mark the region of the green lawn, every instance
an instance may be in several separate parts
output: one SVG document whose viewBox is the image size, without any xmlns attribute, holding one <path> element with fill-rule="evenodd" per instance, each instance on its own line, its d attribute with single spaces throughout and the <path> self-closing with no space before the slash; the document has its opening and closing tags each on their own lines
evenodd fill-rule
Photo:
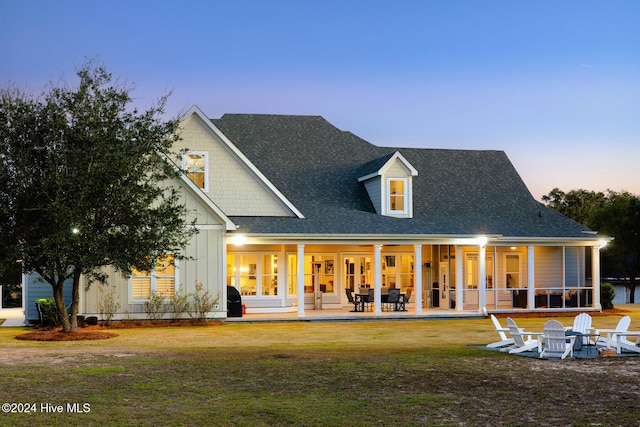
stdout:
<svg viewBox="0 0 640 427">
<path fill-rule="evenodd" d="M 0 425 L 14 426 L 89 425 L 189 426 L 220 425 L 266 426 L 281 425 L 310 426 L 433 425 L 589 426 L 636 425 L 640 417 L 639 392 L 640 358 L 614 358 L 583 360 L 545 361 L 486 351 L 477 346 L 498 339 L 489 319 L 475 320 L 386 321 L 352 322 L 300 322 L 265 324 L 232 324 L 219 326 L 117 329 L 118 337 L 100 341 L 66 342 L 32 342 L 13 339 L 23 328 L 0 328 L 0 403 L 27 404 L 32 413 L 0 413 Z M 540 331 L 546 318 L 517 318 L 519 326 Z M 620 315 L 593 318 L 595 328 L 614 327 Z M 631 329 L 640 329 L 640 312 L 633 309 Z M 569 325 L 573 318 L 558 318 Z M 62 405 L 62 413 L 53 413 Z"/>
</svg>

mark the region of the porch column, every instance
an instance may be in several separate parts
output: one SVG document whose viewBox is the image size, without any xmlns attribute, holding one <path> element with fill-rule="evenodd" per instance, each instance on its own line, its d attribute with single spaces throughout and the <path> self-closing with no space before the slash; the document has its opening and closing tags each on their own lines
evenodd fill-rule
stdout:
<svg viewBox="0 0 640 427">
<path fill-rule="evenodd" d="M 602 309 L 600 297 L 600 257 L 600 247 L 595 244 L 592 248 L 592 291 L 593 307 L 596 309 L 601 311 Z"/>
<path fill-rule="evenodd" d="M 527 246 L 527 275 L 528 283 L 527 302 L 527 306 L 529 310 L 535 308 L 535 265 L 534 246 Z"/>
<path fill-rule="evenodd" d="M 382 316 L 381 299 L 381 286 L 382 282 L 381 275 L 381 249 L 382 245 L 378 244 L 374 244 L 374 290 L 375 312 L 376 316 Z"/>
<path fill-rule="evenodd" d="M 304 290 L 304 244 L 297 244 L 297 281 L 298 303 L 298 317 L 305 317 L 304 302 L 305 297 Z"/>
<path fill-rule="evenodd" d="M 478 281 L 479 305 L 478 309 L 481 314 L 485 315 L 487 314 L 486 301 L 486 242 L 482 242 L 484 243 L 479 244 L 479 264 Z"/>
<path fill-rule="evenodd" d="M 456 311 L 463 311 L 464 303 L 463 297 L 464 293 L 463 284 L 463 251 L 461 245 L 456 245 L 455 273 L 456 281 L 455 280 L 456 288 Z M 443 307 L 446 309 L 450 308 L 450 304 L 449 297 L 448 300 L 449 307 Z M 449 279 L 450 286 L 454 283 Z M 449 272 L 449 276 L 452 276 L 451 272 Z M 446 295 L 448 297 L 451 295 Z"/>
<path fill-rule="evenodd" d="M 422 279 L 422 245 L 417 243 L 414 247 L 414 285 L 416 309 L 416 315 L 422 314 L 422 306 L 423 302 L 422 298 L 423 294 Z"/>
</svg>

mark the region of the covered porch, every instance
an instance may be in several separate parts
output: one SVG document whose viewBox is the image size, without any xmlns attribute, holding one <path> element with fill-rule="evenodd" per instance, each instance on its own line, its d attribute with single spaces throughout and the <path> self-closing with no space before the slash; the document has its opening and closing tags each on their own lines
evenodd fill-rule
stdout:
<svg viewBox="0 0 640 427">
<path fill-rule="evenodd" d="M 523 242 L 507 241 L 498 236 L 463 237 L 452 239 L 404 241 L 390 240 L 376 242 L 366 241 L 285 241 L 243 236 L 231 239 L 227 245 L 227 286 L 235 287 L 241 294 L 247 320 L 257 317 L 286 319 L 324 318 L 339 319 L 473 316 L 496 312 L 535 311 L 600 310 L 599 291 L 599 244 L 592 242 Z M 408 299 L 407 312 L 385 311 L 379 302 L 389 289 L 399 289 Z M 353 306 L 348 297 L 348 291 L 355 293 L 365 286 L 372 289 L 374 303 L 369 311 L 352 313 Z"/>
</svg>

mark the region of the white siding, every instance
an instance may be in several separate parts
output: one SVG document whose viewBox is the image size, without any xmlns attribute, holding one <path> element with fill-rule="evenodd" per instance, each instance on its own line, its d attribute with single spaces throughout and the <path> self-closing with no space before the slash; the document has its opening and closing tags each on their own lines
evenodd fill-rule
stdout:
<svg viewBox="0 0 640 427">
<path fill-rule="evenodd" d="M 176 151 L 184 149 L 207 152 L 209 153 L 208 169 L 209 185 L 208 196 L 229 216 L 239 215 L 248 216 L 291 216 L 291 212 L 282 203 L 247 166 L 225 147 L 215 134 L 206 127 L 197 116 L 193 116 L 184 123 L 181 133 L 182 140 L 177 143 L 174 147 Z M 176 158 L 176 163 L 181 164 L 180 160 Z"/>
<path fill-rule="evenodd" d="M 197 282 L 201 282 L 212 297 L 219 296 L 220 303 L 219 307 L 222 311 L 226 310 L 226 303 L 222 305 L 223 297 L 223 286 L 225 282 L 225 277 L 223 261 L 225 229 L 222 221 L 213 214 L 210 209 L 199 200 L 190 190 L 179 184 L 181 191 L 181 203 L 187 204 L 188 214 L 195 216 L 200 232 L 192 237 L 185 251 L 185 256 L 192 259 L 178 261 L 178 278 L 177 285 L 182 285 L 185 292 L 193 293 Z M 129 300 L 129 280 L 117 273 L 111 268 L 106 268 L 109 275 L 109 287 L 116 290 L 121 307 L 117 319 L 125 318 L 129 316 L 133 318 L 144 318 L 146 315 L 143 304 L 131 304 Z M 86 315 L 93 315 L 98 316 L 98 301 L 100 297 L 100 284 L 95 284 L 86 293 L 82 302 L 81 312 Z"/>
</svg>

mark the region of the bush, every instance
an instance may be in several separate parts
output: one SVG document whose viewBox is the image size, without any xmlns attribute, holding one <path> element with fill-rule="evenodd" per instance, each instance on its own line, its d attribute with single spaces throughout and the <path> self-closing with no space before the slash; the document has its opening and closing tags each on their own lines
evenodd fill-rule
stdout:
<svg viewBox="0 0 640 427">
<path fill-rule="evenodd" d="M 151 291 L 150 298 L 146 301 L 144 303 L 145 312 L 147 313 L 147 318 L 152 321 L 156 321 L 162 319 L 168 310 L 169 305 L 165 303 L 165 299 L 158 295 L 157 291 Z"/>
<path fill-rule="evenodd" d="M 101 317 L 101 319 L 107 327 L 109 325 L 116 312 L 120 309 L 121 306 L 119 301 L 117 301 L 117 295 L 114 290 L 110 290 L 104 291 L 101 286 L 99 299 L 97 305 L 97 309 Z"/>
<path fill-rule="evenodd" d="M 169 311 L 173 312 L 174 319 L 180 319 L 184 313 L 188 312 L 190 309 L 189 294 L 184 292 L 184 287 L 181 285 L 178 291 L 176 291 L 174 298 L 169 301 Z"/>
<path fill-rule="evenodd" d="M 190 317 L 194 319 L 203 321 L 206 320 L 207 313 L 211 312 L 218 303 L 219 299 L 219 295 L 215 297 L 211 296 L 208 290 L 204 290 L 204 285 L 199 281 L 196 285 L 196 291 L 192 295 L 193 301 L 189 313 Z"/>
<path fill-rule="evenodd" d="M 613 309 L 613 300 L 615 296 L 615 290 L 613 285 L 609 283 L 602 283 L 600 289 L 600 297 L 602 309 Z"/>
<path fill-rule="evenodd" d="M 48 298 L 39 298 L 35 300 L 36 306 L 38 310 L 40 319 L 40 326 L 46 327 L 47 326 L 58 326 L 61 324 L 54 298 L 50 297 Z"/>
</svg>

